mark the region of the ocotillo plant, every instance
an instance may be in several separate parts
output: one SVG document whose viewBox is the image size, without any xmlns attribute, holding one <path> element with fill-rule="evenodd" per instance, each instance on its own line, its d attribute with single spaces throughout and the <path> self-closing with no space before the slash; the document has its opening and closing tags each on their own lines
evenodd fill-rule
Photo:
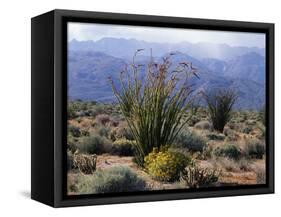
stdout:
<svg viewBox="0 0 281 217">
<path fill-rule="evenodd" d="M 192 116 L 195 110 L 193 105 L 194 99 L 192 96 L 193 89 L 189 82 L 190 75 L 194 74 L 198 77 L 195 70 L 190 63 L 184 62 L 180 63 L 172 70 L 171 56 L 176 54 L 171 54 L 164 58 L 161 63 L 155 63 L 152 57 L 150 62 L 146 65 L 140 65 L 136 64 L 135 59 L 137 55 L 141 50 L 137 50 L 133 58 L 132 63 L 126 66 L 124 70 L 120 74 L 120 80 L 119 78 L 120 88 L 111 78 L 112 89 L 120 105 L 120 107 L 131 130 L 136 143 L 136 152 L 135 159 L 139 166 L 143 166 L 145 156 L 151 152 L 154 147 L 159 150 L 163 146 L 168 146 L 172 144 L 176 137 Z M 145 75 L 141 77 L 140 72 L 142 66 L 145 71 Z"/>
<path fill-rule="evenodd" d="M 231 111 L 234 104 L 237 99 L 237 95 L 234 90 L 224 89 L 220 89 L 216 90 L 211 90 L 204 92 L 203 93 L 203 97 L 207 103 L 208 113 L 214 129 L 220 132 L 223 132 L 224 128 L 227 123 L 231 119 L 232 115 Z"/>
</svg>

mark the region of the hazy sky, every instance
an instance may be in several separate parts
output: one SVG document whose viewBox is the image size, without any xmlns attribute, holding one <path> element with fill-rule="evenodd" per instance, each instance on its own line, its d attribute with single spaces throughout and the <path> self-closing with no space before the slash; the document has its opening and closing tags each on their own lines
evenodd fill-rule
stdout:
<svg viewBox="0 0 281 217">
<path fill-rule="evenodd" d="M 203 42 L 207 42 L 221 44 L 227 44 L 231 46 L 235 46 L 258 47 L 265 48 L 265 34 L 261 33 L 248 33 L 238 32 L 216 31 L 204 30 L 182 29 L 170 28 L 152 27 L 134 26 L 118 25 L 104 24 L 82 23 L 73 23 L 68 23 L 68 40 L 76 39 L 77 41 L 90 40 L 96 41 L 100 39 L 105 37 L 124 38 L 129 39 L 133 38 L 138 40 L 142 40 L 150 42 L 161 42 L 176 43 L 185 41 L 193 43 Z"/>
</svg>

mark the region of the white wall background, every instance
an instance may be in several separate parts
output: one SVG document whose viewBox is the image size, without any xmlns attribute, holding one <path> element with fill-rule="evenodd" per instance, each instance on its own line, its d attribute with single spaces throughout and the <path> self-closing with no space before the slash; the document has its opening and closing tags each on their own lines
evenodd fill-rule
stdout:
<svg viewBox="0 0 281 217">
<path fill-rule="evenodd" d="M 281 100 L 279 96 L 281 92 L 280 59 L 280 43 L 281 33 L 280 6 L 278 0 L 249 1 L 243 0 L 194 0 L 190 1 L 186 0 L 159 1 L 155 0 L 74 0 L 47 0 L 43 1 L 33 0 L 16 1 L 12 0 L 7 1 L 1 0 L 0 5 L 0 98 L 0 176 L 0 216 L 70 216 L 160 216 L 225 216 L 229 217 L 246 216 L 267 216 L 280 214 L 280 172 L 281 156 L 279 159 L 281 136 L 281 117 L 280 113 L 281 107 Z M 30 200 L 30 87 L 30 18 L 55 8 L 128 13 L 176 16 L 202 18 L 267 22 L 276 23 L 276 42 L 275 46 L 276 56 L 276 160 L 276 195 L 247 196 L 207 199 L 130 204 L 88 207 L 53 209 L 34 201 Z"/>
</svg>

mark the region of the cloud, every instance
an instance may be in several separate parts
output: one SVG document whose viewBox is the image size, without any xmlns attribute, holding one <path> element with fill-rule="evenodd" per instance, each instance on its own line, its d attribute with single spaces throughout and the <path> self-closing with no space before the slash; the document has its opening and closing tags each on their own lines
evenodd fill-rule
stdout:
<svg viewBox="0 0 281 217">
<path fill-rule="evenodd" d="M 177 43 L 187 41 L 185 42 L 197 43 L 204 42 L 220 44 L 227 44 L 231 46 L 235 46 L 258 47 L 265 48 L 265 34 L 261 33 L 252 33 L 238 32 L 224 31 L 202 30 L 189 29 L 171 28 L 155 27 L 135 26 L 123 25 L 101 24 L 85 23 L 69 22 L 68 25 L 68 40 L 76 39 L 80 41 L 89 40 L 97 41 L 105 37 L 121 38 L 142 40 L 146 41 L 151 42 Z"/>
</svg>

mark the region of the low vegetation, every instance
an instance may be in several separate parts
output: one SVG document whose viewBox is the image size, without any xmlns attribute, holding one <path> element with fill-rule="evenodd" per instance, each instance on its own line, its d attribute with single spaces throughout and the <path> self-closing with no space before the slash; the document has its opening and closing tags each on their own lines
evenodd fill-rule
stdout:
<svg viewBox="0 0 281 217">
<path fill-rule="evenodd" d="M 122 139 L 117 139 L 119 140 L 115 140 L 112 145 L 112 154 L 116 154 L 122 156 L 132 156 L 134 155 L 135 145 L 136 147 L 136 142 L 132 140 Z"/>
<path fill-rule="evenodd" d="M 172 147 L 186 149 L 192 152 L 202 152 L 204 148 L 206 145 L 206 141 L 203 137 L 198 135 L 199 134 L 192 132 L 186 131 L 177 136 L 175 143 Z"/>
<path fill-rule="evenodd" d="M 90 194 L 105 193 L 128 192 L 141 191 L 145 190 L 145 181 L 141 178 L 129 168 L 127 167 L 115 167 L 103 171 L 99 170 L 92 175 L 83 175 L 79 176 L 77 184 L 77 191 L 82 194 Z"/>
<path fill-rule="evenodd" d="M 198 95 L 193 92 L 193 86 L 189 84 L 190 79 L 198 79 L 197 71 L 193 68 L 191 63 L 180 62 L 176 67 L 171 62 L 172 53 L 159 64 L 151 63 L 147 66 L 140 66 L 133 61 L 120 75 L 120 80 L 111 80 L 112 87 L 118 103 L 89 102 L 78 100 L 68 102 L 67 158 L 68 178 L 68 194 L 89 194 L 186 188 L 194 188 L 230 185 L 261 184 L 266 182 L 265 159 L 266 152 L 265 137 L 265 115 L 264 110 L 258 111 L 233 109 L 238 95 L 232 90 L 227 90 L 206 91 Z M 144 77 L 139 76 L 143 71 L 147 72 Z"/>
<path fill-rule="evenodd" d="M 217 156 L 228 158 L 234 159 L 238 159 L 241 155 L 241 152 L 238 147 L 232 144 L 225 144 L 225 145 L 218 147 L 214 150 L 214 154 Z"/>
</svg>

